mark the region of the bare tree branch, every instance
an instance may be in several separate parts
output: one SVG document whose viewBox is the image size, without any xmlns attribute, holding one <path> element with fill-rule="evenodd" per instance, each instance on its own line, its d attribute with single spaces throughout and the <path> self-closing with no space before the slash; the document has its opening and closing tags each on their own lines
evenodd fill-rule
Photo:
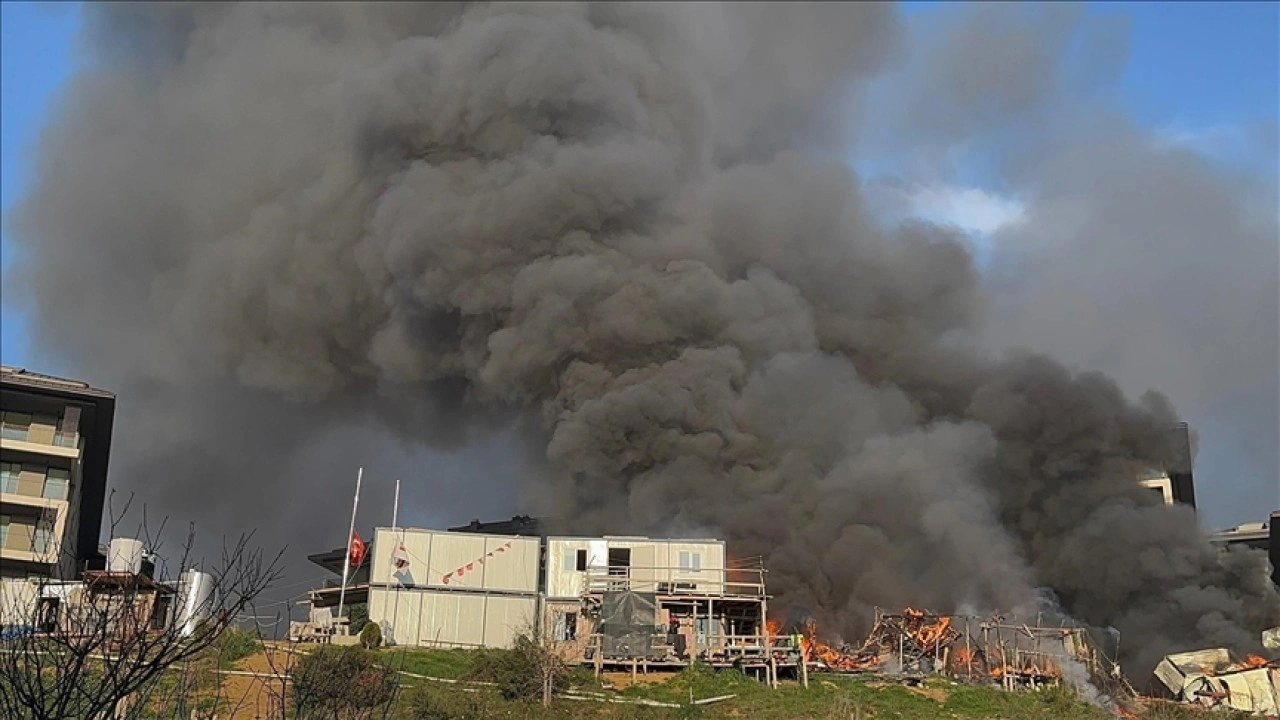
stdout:
<svg viewBox="0 0 1280 720">
<path fill-rule="evenodd" d="M 80 585 L 70 585 L 47 579 L 36 581 L 27 593 L 7 593 L 4 617 L 28 620 L 7 628 L 0 640 L 0 716 L 17 720 L 62 720 L 66 718 L 133 720 L 147 710 L 190 714 L 189 701 L 203 689 L 201 673 L 207 670 L 207 651 L 280 576 L 282 551 L 269 558 L 251 544 L 253 533 L 222 543 L 220 558 L 211 565 L 195 556 L 195 527 L 190 525 L 176 558 L 170 557 L 151 577 L 135 572 L 88 571 Z M 210 575 L 215 592 L 197 612 L 205 618 L 192 629 L 178 617 L 186 598 L 174 596 L 175 584 L 190 569 Z M 166 518 L 153 533 L 144 507 L 136 538 L 153 550 L 161 547 Z M 132 503 L 131 495 L 120 515 L 114 512 L 114 495 L 109 501 L 112 537 L 116 537 L 120 519 Z M 59 598 L 53 617 L 43 616 L 53 604 L 38 602 L 42 597 Z M 216 682 L 217 662 L 211 668 Z"/>
</svg>

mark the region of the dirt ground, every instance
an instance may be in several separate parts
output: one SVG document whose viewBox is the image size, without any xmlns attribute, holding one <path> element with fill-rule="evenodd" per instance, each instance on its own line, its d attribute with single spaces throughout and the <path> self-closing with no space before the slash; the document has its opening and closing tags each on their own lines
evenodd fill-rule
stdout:
<svg viewBox="0 0 1280 720">
<path fill-rule="evenodd" d="M 644 673 L 638 672 L 634 681 L 630 672 L 602 672 L 600 678 L 605 685 L 621 690 L 633 685 L 644 685 L 659 684 L 670 679 L 675 674 L 669 671 Z"/>
<path fill-rule="evenodd" d="M 263 720 L 280 717 L 285 687 L 285 677 L 300 654 L 288 648 L 269 647 L 264 651 L 238 662 L 234 672 L 222 674 L 222 694 L 224 709 L 219 712 L 219 720 L 224 717 L 234 720 Z M 257 675 L 236 674 L 242 672 Z"/>
</svg>

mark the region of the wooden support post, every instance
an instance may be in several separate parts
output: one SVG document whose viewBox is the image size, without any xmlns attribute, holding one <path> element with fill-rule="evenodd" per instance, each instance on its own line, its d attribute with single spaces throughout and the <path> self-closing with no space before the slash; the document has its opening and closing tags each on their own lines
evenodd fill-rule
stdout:
<svg viewBox="0 0 1280 720">
<path fill-rule="evenodd" d="M 631 665 L 631 678 L 633 683 L 635 683 L 637 679 L 637 667 L 638 663 L 637 659 L 633 657 Z"/>
<path fill-rule="evenodd" d="M 762 634 L 765 654 L 767 659 L 767 664 L 765 668 L 765 675 L 769 676 L 771 667 L 775 667 L 776 663 L 773 657 L 772 642 L 767 622 L 767 595 L 761 599 L 761 615 L 759 621 L 759 629 Z M 776 672 L 774 677 L 769 680 L 771 687 L 776 688 Z"/>
<path fill-rule="evenodd" d="M 806 646 L 802 642 L 800 649 L 800 671 L 803 687 L 808 688 L 809 684 L 807 668 L 808 654 Z"/>
<path fill-rule="evenodd" d="M 970 621 L 968 617 L 966 617 L 965 635 L 966 651 L 967 677 L 971 681 L 972 679 L 972 670 L 973 660 L 970 636 Z"/>
<path fill-rule="evenodd" d="M 708 658 L 710 661 L 712 645 L 715 645 L 713 638 L 718 632 L 715 628 L 716 624 L 714 618 L 714 600 L 708 597 L 708 607 L 707 620 L 708 634 L 707 638 L 708 652 Z"/>
<path fill-rule="evenodd" d="M 692 607 L 690 634 L 689 632 L 690 642 L 690 660 L 691 664 L 697 660 L 698 652 L 697 623 L 697 605 L 695 600 Z"/>
</svg>

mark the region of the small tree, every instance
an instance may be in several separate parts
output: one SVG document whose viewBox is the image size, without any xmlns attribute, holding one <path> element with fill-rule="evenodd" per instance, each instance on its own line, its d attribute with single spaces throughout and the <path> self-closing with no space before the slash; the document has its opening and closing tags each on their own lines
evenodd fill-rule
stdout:
<svg viewBox="0 0 1280 720">
<path fill-rule="evenodd" d="M 357 634 L 361 633 L 366 624 L 369 622 L 368 605 L 363 603 L 349 605 L 348 613 L 348 625 L 349 631 L 353 634 Z"/>
<path fill-rule="evenodd" d="M 503 697 L 509 700 L 532 700 L 539 697 L 544 706 L 550 706 L 553 691 L 560 688 L 568 676 L 568 667 L 561 657 L 544 641 L 535 640 L 536 635 L 523 634 L 516 638 L 513 649 L 507 650 L 485 650 L 479 655 L 471 675 L 474 679 L 485 680 L 495 683 Z"/>
<path fill-rule="evenodd" d="M 292 670 L 292 692 L 293 704 L 298 718 L 348 718 L 353 720 L 373 717 L 378 710 L 387 707 L 396 695 L 395 671 L 378 664 L 377 654 L 356 646 L 324 646 L 299 660 Z"/>
<path fill-rule="evenodd" d="M 370 650 L 377 649 L 382 644 L 382 636 L 381 629 L 378 623 L 370 622 L 366 622 L 359 634 L 359 641 L 362 647 Z"/>
<path fill-rule="evenodd" d="M 232 623 L 279 577 L 279 554 L 269 561 L 250 545 L 251 534 L 224 546 L 220 560 L 207 566 L 194 558 L 195 532 L 192 525 L 178 554 L 163 565 L 171 575 L 158 574 L 154 579 L 135 575 L 100 576 L 114 584 L 108 593 L 89 583 L 74 597 L 68 597 L 55 620 L 38 631 L 21 632 L 0 642 L 0 717 L 17 720 L 60 720 L 68 718 L 131 720 L 149 713 L 155 689 L 178 694 L 192 691 L 186 681 L 160 683 L 162 676 L 171 668 L 185 667 L 219 639 Z M 161 589 L 191 568 L 210 574 L 217 592 L 202 610 L 209 617 L 187 635 L 182 623 L 164 622 L 157 609 Z M 135 537 L 158 553 L 164 522 L 153 536 L 148 531 L 144 509 L 142 525 Z M 14 596 L 5 614 L 11 617 L 28 615 L 36 610 Z M 112 512 L 112 537 L 119 521 Z M 45 596 L 44 587 L 37 587 L 35 597 Z"/>
</svg>

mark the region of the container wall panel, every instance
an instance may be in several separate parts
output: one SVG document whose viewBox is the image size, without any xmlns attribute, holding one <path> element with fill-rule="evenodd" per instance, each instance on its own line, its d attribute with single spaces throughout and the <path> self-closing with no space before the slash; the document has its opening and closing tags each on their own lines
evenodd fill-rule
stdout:
<svg viewBox="0 0 1280 720">
<path fill-rule="evenodd" d="M 411 587 L 431 587 L 537 593 L 539 542 L 536 538 L 529 538 L 422 530 L 392 530 L 379 528 L 376 533 L 373 557 L 372 580 L 374 584 L 400 584 Z M 393 553 L 402 536 L 409 562 L 407 567 L 396 571 L 392 562 Z"/>
<path fill-rule="evenodd" d="M 370 619 L 381 626 L 385 637 L 389 642 L 399 645 L 419 645 L 419 628 L 422 616 L 421 609 L 423 598 L 422 591 L 404 589 L 398 590 L 387 590 L 373 589 L 370 594 L 369 603 Z"/>
<path fill-rule="evenodd" d="M 484 558 L 486 551 L 486 537 L 479 535 L 438 533 L 433 536 L 429 565 L 427 585 L 478 589 L 483 587 L 483 565 L 477 561 Z"/>
<path fill-rule="evenodd" d="M 586 553 L 587 566 L 590 566 L 591 542 L 585 539 L 569 538 L 552 538 L 547 540 L 547 597 L 560 598 L 579 598 L 585 591 L 586 572 L 578 570 L 577 558 L 579 550 Z"/>
<path fill-rule="evenodd" d="M 525 632 L 532 633 L 536 610 L 536 599 L 525 597 L 488 596 L 484 624 L 484 635 L 483 640 L 486 646 L 508 648 L 513 646 L 516 637 Z"/>
<path fill-rule="evenodd" d="M 705 542 L 671 541 L 667 545 L 671 570 L 671 583 L 692 583 L 701 590 L 709 592 L 718 592 L 724 577 L 724 544 L 720 542 Z M 681 568 L 682 558 L 688 561 L 687 567 Z"/>
<path fill-rule="evenodd" d="M 535 538 L 502 538 L 488 537 L 486 541 L 482 576 L 485 589 L 512 592 L 536 593 L 538 589 L 539 540 Z"/>
<path fill-rule="evenodd" d="M 420 645 L 442 647 L 477 647 L 483 644 L 483 626 L 486 598 L 484 594 L 432 591 L 421 591 L 423 595 L 422 621 L 419 630 Z"/>
<path fill-rule="evenodd" d="M 392 530 L 379 527 L 375 532 L 374 547 L 371 570 L 371 580 L 374 584 L 397 583 L 405 586 L 426 585 L 430 574 L 429 560 L 431 553 L 431 546 L 434 533 L 422 530 Z M 408 567 L 398 571 L 392 564 L 392 555 L 396 546 L 402 540 L 405 546 L 409 561 Z"/>
</svg>

